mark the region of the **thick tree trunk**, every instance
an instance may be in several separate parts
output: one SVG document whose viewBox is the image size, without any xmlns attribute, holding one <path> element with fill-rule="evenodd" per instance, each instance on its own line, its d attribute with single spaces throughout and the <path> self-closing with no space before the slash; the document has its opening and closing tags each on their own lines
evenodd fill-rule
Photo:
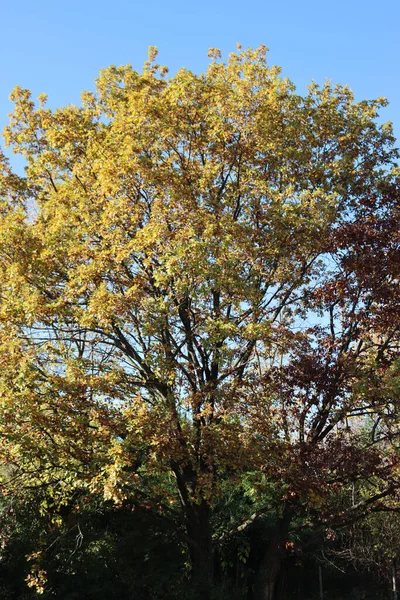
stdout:
<svg viewBox="0 0 400 600">
<path fill-rule="evenodd" d="M 284 563 L 280 571 L 278 582 L 275 588 L 277 588 L 275 592 L 276 600 L 286 600 L 287 598 L 288 579 L 287 578 L 287 565 L 288 564 Z"/>
<path fill-rule="evenodd" d="M 256 580 L 255 587 L 254 600 L 275 600 L 275 596 L 276 586 L 285 556 L 285 544 L 287 539 L 292 513 L 289 509 L 285 509 L 283 516 L 279 519 L 274 533 L 261 562 Z"/>
<path fill-rule="evenodd" d="M 304 600 L 304 567 L 302 564 L 301 566 L 297 572 L 298 579 L 297 590 L 297 600 Z"/>
<path fill-rule="evenodd" d="M 200 600 L 211 600 L 213 589 L 213 556 L 212 539 L 209 518 L 209 506 L 204 502 L 198 505 L 191 505 L 186 507 L 187 533 L 190 540 L 189 545 L 189 551 L 191 560 L 192 572 L 192 580 L 193 598 Z"/>
<path fill-rule="evenodd" d="M 176 478 L 179 493 L 185 522 L 186 532 L 186 538 L 188 546 L 191 563 L 191 568 L 192 598 L 195 600 L 211 600 L 213 593 L 214 581 L 212 536 L 210 522 L 210 506 L 203 500 L 198 503 L 194 503 L 192 497 L 192 493 L 196 483 L 196 473 L 189 467 L 182 469 L 177 463 L 173 463 L 172 468 Z"/>
</svg>

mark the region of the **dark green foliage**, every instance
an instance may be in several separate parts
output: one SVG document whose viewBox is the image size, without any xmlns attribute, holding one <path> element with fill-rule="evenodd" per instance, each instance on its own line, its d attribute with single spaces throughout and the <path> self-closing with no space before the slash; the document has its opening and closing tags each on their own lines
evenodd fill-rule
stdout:
<svg viewBox="0 0 400 600">
<path fill-rule="evenodd" d="M 187 597 L 187 578 L 186 551 L 169 527 L 146 510 L 127 507 L 113 508 L 106 503 L 92 503 L 82 510 L 82 499 L 75 507 L 75 511 L 64 514 L 63 525 L 56 526 L 49 522 L 49 515 L 41 516 L 36 505 L 18 506 L 14 511 L 13 517 L 16 526 L 12 530 L 0 563 L 0 598 L 7 600 L 17 600 L 40 597 L 45 600 L 56 597 L 65 600 L 96 600 L 100 597 L 112 600 L 154 600 L 164 598 L 180 600 Z M 43 594 L 38 597 L 34 590 L 27 587 L 25 579 L 34 563 L 46 572 L 48 581 Z M 26 556 L 39 549 L 39 558 L 29 561 Z"/>
<path fill-rule="evenodd" d="M 16 503 L 3 502 L 1 521 L 2 543 L 0 566 L 0 600 L 49 600 L 54 598 L 67 600 L 191 600 L 189 561 L 186 548 L 169 522 L 163 520 L 146 507 L 133 508 L 128 504 L 116 508 L 100 499 L 94 500 L 82 495 L 68 505 L 57 509 L 51 503 L 43 512 L 43 498 Z M 396 531 L 397 517 L 383 515 L 339 531 L 331 540 L 306 527 L 290 534 L 285 559 L 276 590 L 276 600 L 319 600 L 318 564 L 322 569 L 325 600 L 374 600 L 390 598 L 390 562 L 398 547 L 387 547 L 387 531 Z M 226 536 L 217 544 L 214 558 L 216 582 L 215 600 L 248 600 L 251 596 L 256 574 L 262 554 L 272 534 L 275 516 L 267 515 L 242 531 Z M 226 533 L 250 501 L 246 485 L 241 485 L 227 494 L 215 511 L 216 527 Z M 38 568 L 46 570 L 48 580 L 42 595 L 28 587 L 25 580 L 36 560 Z M 39 552 L 39 558 L 28 561 L 27 556 Z"/>
</svg>

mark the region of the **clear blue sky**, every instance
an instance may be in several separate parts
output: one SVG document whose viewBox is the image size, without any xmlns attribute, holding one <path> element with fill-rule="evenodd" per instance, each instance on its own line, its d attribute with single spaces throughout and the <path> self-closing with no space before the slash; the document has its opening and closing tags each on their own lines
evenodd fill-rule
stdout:
<svg viewBox="0 0 400 600">
<path fill-rule="evenodd" d="M 211 46 L 219 47 L 225 54 L 235 49 L 236 41 L 245 46 L 257 46 L 264 42 L 270 49 L 270 61 L 280 65 L 302 92 L 311 78 L 322 84 L 325 78 L 350 85 L 358 99 L 386 96 L 391 103 L 382 115 L 385 120 L 393 120 L 396 134 L 400 139 L 400 0 L 338 0 L 334 2 L 330 0 L 205 0 L 194 2 L 179 0 L 44 0 L 3 0 L 1 7 L 0 59 L 1 63 L 0 92 L 0 130 L 5 126 L 12 105 L 8 99 L 11 89 L 17 84 L 31 89 L 35 96 L 42 92 L 48 93 L 50 106 L 78 103 L 81 90 L 93 88 L 93 82 L 100 69 L 109 65 L 131 63 L 139 70 L 147 55 L 147 46 L 159 46 L 159 62 L 168 65 L 173 72 L 183 65 L 199 73 L 208 66 L 207 49 Z"/>
</svg>

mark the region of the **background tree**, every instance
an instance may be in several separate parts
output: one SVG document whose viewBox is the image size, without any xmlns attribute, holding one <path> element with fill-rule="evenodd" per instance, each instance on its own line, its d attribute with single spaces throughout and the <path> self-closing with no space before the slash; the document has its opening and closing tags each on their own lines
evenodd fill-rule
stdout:
<svg viewBox="0 0 400 600">
<path fill-rule="evenodd" d="M 185 69 L 166 79 L 166 69 L 155 64 L 156 51 L 153 47 L 141 75 L 128 67 L 111 67 L 100 74 L 95 93 L 83 93 L 81 106 L 49 110 L 42 95 L 36 108 L 27 90 L 14 89 L 15 108 L 5 134 L 8 145 L 27 159 L 26 178 L 16 177 L 2 158 L 0 240 L 2 452 L 5 465 L 4 490 L 46 486 L 59 502 L 74 489 L 103 490 L 107 499 L 146 498 L 155 511 L 174 523 L 190 552 L 194 591 L 204 600 L 211 596 L 213 584 L 213 508 L 221 497 L 223 485 L 253 471 L 261 504 L 247 515 L 249 524 L 263 512 L 262 496 L 273 485 L 276 528 L 265 553 L 255 587 L 256 598 L 272 599 L 288 534 L 294 515 L 335 522 L 332 499 L 348 481 L 374 474 L 381 484 L 349 512 L 358 514 L 397 489 L 396 456 L 386 444 L 384 455 L 378 443 L 364 444 L 359 425 L 366 414 L 375 416 L 383 436 L 394 436 L 398 389 L 385 383 L 398 355 L 398 184 L 391 124 L 379 125 L 376 117 L 385 100 L 356 102 L 348 87 L 312 84 L 307 95 L 301 97 L 277 67 L 267 66 L 265 47 L 231 54 L 226 64 L 212 48 L 210 68 L 199 76 Z"/>
</svg>

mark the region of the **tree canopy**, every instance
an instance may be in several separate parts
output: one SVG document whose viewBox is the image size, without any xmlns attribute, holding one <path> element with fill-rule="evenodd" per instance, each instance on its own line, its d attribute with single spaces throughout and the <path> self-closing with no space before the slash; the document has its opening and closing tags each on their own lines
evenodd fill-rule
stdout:
<svg viewBox="0 0 400 600">
<path fill-rule="evenodd" d="M 265 554 L 255 586 L 255 598 L 273 599 L 283 541 L 295 518 L 328 526 L 352 521 L 372 507 L 392 502 L 398 486 L 396 445 L 399 388 L 399 158 L 390 123 L 380 124 L 379 113 L 386 100 L 356 101 L 349 87 L 311 84 L 306 95 L 299 94 L 278 67 L 268 65 L 264 48 L 239 50 L 224 62 L 217 49 L 211 49 L 209 69 L 200 76 L 184 68 L 168 78 L 167 69 L 155 63 L 157 51 L 152 47 L 141 74 L 128 65 L 102 70 L 94 92 L 82 93 L 82 105 L 50 110 L 43 94 L 35 106 L 29 91 L 17 87 L 11 95 L 15 105 L 5 136 L 7 145 L 26 158 L 25 177 L 14 174 L 3 154 L 0 178 L 1 215 L 0 232 L 0 421 L 3 493 L 46 488 L 61 504 L 75 488 L 99 493 L 116 502 L 137 501 L 173 523 L 189 550 L 195 587 L 202 599 L 210 598 L 213 581 L 213 551 L 221 541 L 267 512 L 276 515 L 276 534 Z M 251 490 L 243 519 L 216 530 L 212 516 L 226 489 L 247 479 Z M 363 493 L 348 505 L 345 486 L 363 480 Z"/>
</svg>

